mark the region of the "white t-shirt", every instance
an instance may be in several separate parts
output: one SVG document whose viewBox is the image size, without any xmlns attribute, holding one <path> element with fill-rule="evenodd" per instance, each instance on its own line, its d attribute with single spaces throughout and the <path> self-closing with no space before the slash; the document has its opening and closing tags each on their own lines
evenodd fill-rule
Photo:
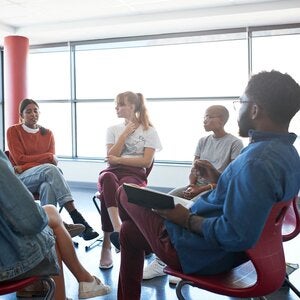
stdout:
<svg viewBox="0 0 300 300">
<path fill-rule="evenodd" d="M 159 152 L 162 148 L 160 140 L 156 130 L 154 127 L 150 127 L 146 130 L 143 130 L 143 127 L 140 125 L 134 132 L 127 137 L 123 150 L 121 154 L 122 157 L 127 156 L 143 156 L 145 147 L 154 149 Z M 115 144 L 121 134 L 125 128 L 125 124 L 123 123 L 112 126 L 107 129 L 106 144 Z"/>
</svg>

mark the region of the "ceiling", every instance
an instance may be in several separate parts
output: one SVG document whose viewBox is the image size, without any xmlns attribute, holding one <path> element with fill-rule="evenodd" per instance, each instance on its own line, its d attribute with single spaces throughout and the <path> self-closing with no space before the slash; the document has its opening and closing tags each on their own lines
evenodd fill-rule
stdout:
<svg viewBox="0 0 300 300">
<path fill-rule="evenodd" d="M 292 0 L 273 1 L 245 0 L 0 0 L 0 46 L 3 45 L 4 37 L 11 35 L 19 35 L 28 37 L 30 45 L 117 37 L 203 30 L 250 26 L 295 23 L 300 23 L 300 1 Z"/>
</svg>

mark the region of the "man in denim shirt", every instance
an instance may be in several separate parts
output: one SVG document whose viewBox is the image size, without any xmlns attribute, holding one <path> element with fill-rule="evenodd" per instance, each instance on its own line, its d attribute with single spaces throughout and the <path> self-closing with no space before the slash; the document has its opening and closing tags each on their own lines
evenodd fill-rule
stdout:
<svg viewBox="0 0 300 300">
<path fill-rule="evenodd" d="M 144 251 L 152 251 L 163 261 L 173 268 L 187 273 L 206 274 L 214 274 L 226 271 L 243 262 L 244 257 L 243 252 L 254 245 L 259 237 L 272 206 L 279 201 L 288 201 L 299 193 L 300 185 L 300 162 L 299 155 L 293 145 L 297 135 L 288 132 L 289 122 L 300 109 L 300 86 L 288 75 L 276 71 L 264 72 L 252 76 L 242 97 L 235 104 L 240 105 L 238 122 L 241 137 L 250 137 L 250 143 L 232 163 L 221 174 L 201 160 L 195 161 L 195 168 L 211 182 L 217 183 L 216 189 L 199 198 L 189 210 L 179 204 L 174 209 L 154 211 L 128 203 L 125 192 L 121 190 L 119 200 L 122 225 L 120 234 L 121 252 L 121 261 L 118 292 L 118 300 L 140 299 L 141 285 L 144 257 Z"/>
</svg>

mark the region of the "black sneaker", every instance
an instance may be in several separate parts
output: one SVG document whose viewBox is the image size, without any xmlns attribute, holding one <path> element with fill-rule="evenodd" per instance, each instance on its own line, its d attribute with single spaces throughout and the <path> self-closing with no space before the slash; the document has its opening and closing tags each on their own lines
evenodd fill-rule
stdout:
<svg viewBox="0 0 300 300">
<path fill-rule="evenodd" d="M 69 213 L 74 223 L 81 224 L 85 226 L 85 230 L 79 235 L 85 240 L 90 240 L 95 238 L 99 236 L 99 234 L 93 230 L 93 229 L 87 222 L 79 212 L 76 209 Z"/>
<path fill-rule="evenodd" d="M 94 239 L 99 236 L 99 234 L 93 230 L 93 228 L 89 226 L 90 227 L 86 227 L 85 231 L 82 232 L 79 236 L 83 238 L 83 239 L 87 241 L 90 240 Z"/>
</svg>

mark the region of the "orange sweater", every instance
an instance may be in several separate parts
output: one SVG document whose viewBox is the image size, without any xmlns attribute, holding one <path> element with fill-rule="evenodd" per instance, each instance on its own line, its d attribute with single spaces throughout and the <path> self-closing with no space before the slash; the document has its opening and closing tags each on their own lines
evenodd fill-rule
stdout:
<svg viewBox="0 0 300 300">
<path fill-rule="evenodd" d="M 53 163 L 53 156 L 55 153 L 55 143 L 53 133 L 47 129 L 45 135 L 42 135 L 40 131 L 36 133 L 28 133 L 22 128 L 22 124 L 18 124 L 10 127 L 7 131 L 7 138 L 8 146 L 10 154 L 10 159 L 13 165 L 21 168 L 22 172 L 30 168 L 46 163 Z"/>
</svg>

